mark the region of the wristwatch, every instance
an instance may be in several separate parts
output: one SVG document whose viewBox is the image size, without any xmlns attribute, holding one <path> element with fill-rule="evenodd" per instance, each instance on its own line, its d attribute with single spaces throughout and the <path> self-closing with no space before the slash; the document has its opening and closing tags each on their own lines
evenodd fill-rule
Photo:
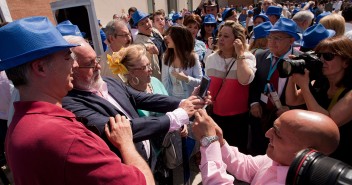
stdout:
<svg viewBox="0 0 352 185">
<path fill-rule="evenodd" d="M 207 147 L 212 143 L 219 140 L 218 136 L 204 136 L 206 137 L 202 137 L 200 141 L 201 146 L 206 147 Z"/>
</svg>

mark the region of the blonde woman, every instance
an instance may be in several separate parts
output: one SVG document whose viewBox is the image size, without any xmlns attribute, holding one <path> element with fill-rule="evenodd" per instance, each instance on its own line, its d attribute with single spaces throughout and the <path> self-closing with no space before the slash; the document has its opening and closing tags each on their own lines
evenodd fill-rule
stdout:
<svg viewBox="0 0 352 185">
<path fill-rule="evenodd" d="M 336 32 L 335 36 L 340 36 L 344 35 L 345 31 L 345 21 L 344 17 L 338 14 L 334 13 L 329 15 L 328 15 L 320 19 L 319 23 L 320 23 L 327 29 L 331 29 L 335 31 Z"/>
</svg>

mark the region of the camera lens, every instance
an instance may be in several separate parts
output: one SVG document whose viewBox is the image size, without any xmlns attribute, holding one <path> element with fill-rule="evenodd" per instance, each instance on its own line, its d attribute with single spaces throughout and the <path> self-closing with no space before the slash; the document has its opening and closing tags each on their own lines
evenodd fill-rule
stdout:
<svg viewBox="0 0 352 185">
<path fill-rule="evenodd" d="M 293 60 L 289 60 L 291 59 L 283 60 L 283 59 L 278 62 L 277 67 L 279 72 L 279 76 L 282 78 L 285 78 L 290 76 L 294 73 L 299 73 L 304 74 L 305 62 L 303 59 Z"/>
<path fill-rule="evenodd" d="M 287 176 L 286 181 L 286 185 L 308 185 L 306 184 L 315 185 L 343 185 L 352 184 L 352 168 L 348 165 L 340 161 L 326 156 L 321 153 L 311 149 L 306 149 L 299 152 L 290 166 Z"/>
</svg>

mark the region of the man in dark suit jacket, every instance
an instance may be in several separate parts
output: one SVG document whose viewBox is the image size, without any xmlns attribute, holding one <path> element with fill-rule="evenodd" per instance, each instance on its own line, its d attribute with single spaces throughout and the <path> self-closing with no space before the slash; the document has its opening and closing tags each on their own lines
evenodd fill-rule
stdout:
<svg viewBox="0 0 352 185">
<path fill-rule="evenodd" d="M 96 59 L 96 55 L 93 49 L 81 39 L 73 36 L 65 37 L 71 43 L 75 43 L 82 45 L 72 50 L 75 58 L 79 65 L 78 69 L 74 70 L 74 87 L 63 100 L 63 107 L 73 112 L 76 116 L 85 118 L 85 125 L 92 129 L 107 142 L 111 149 L 118 154 L 118 150 L 107 140 L 104 134 L 104 127 L 109 121 L 109 117 L 113 117 L 118 114 L 126 116 L 131 122 L 133 137 L 137 150 L 143 158 L 147 160 L 153 170 L 156 160 L 148 140 L 156 136 L 165 135 L 168 131 L 172 131 L 180 128 L 189 122 L 188 118 L 194 114 L 196 108 L 200 108 L 205 102 L 194 97 L 182 101 L 176 98 L 162 95 L 152 94 L 137 91 L 127 86 L 118 80 L 111 78 L 100 78 L 100 66 Z M 137 109 L 142 109 L 155 112 L 168 112 L 166 115 L 158 117 L 144 117 L 140 118 L 137 113 Z"/>
<path fill-rule="evenodd" d="M 268 49 L 257 53 L 256 55 L 257 69 L 254 80 L 250 85 L 250 97 L 249 95 L 250 111 L 252 116 L 251 121 L 252 140 L 253 146 L 249 148 L 253 155 L 264 154 L 267 147 L 268 141 L 264 134 L 268 129 L 272 127 L 274 120 L 285 111 L 289 110 L 285 103 L 285 98 L 286 78 L 279 78 L 278 74 L 277 65 L 280 59 L 288 59 L 288 55 L 297 55 L 300 53 L 292 48 L 293 41 L 301 39 L 295 30 L 297 26 L 295 22 L 289 19 L 284 18 L 280 18 L 270 31 L 268 38 Z M 283 107 L 276 107 L 272 102 L 268 87 L 269 83 L 277 93 Z"/>
</svg>

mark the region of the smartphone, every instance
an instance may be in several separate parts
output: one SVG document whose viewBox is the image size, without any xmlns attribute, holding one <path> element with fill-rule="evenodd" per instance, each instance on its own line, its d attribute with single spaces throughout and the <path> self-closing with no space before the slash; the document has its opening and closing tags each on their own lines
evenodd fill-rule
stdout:
<svg viewBox="0 0 352 185">
<path fill-rule="evenodd" d="M 207 95 L 208 87 L 209 89 L 211 79 L 208 76 L 204 75 L 201 80 L 201 82 L 199 90 L 198 97 L 203 98 Z"/>
</svg>

